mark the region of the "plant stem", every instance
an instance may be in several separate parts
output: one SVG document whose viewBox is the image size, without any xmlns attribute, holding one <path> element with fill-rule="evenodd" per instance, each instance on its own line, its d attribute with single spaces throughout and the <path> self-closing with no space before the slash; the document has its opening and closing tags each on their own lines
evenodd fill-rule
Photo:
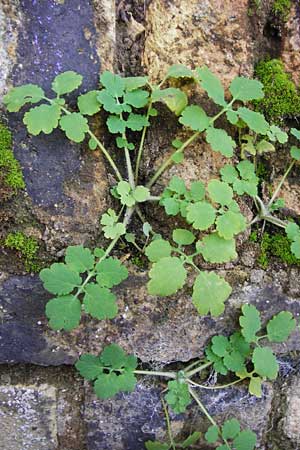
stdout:
<svg viewBox="0 0 300 450">
<path fill-rule="evenodd" d="M 176 379 L 176 373 L 174 372 L 153 371 L 136 370 L 135 369 L 134 373 L 139 375 L 143 375 L 156 376 L 168 378 Z"/>
<path fill-rule="evenodd" d="M 106 158 L 109 163 L 111 167 L 114 171 L 119 181 L 122 181 L 123 179 L 116 165 L 111 157 L 108 152 L 103 145 L 94 134 L 89 129 L 88 132 L 87 132 L 94 141 L 95 139 L 95 141 L 102 152 Z"/>
<path fill-rule="evenodd" d="M 188 380 L 188 383 L 192 384 L 194 386 L 201 387 L 199 388 L 210 390 L 220 389 L 224 389 L 233 385 L 237 384 L 242 381 L 248 377 L 244 377 L 224 385 L 209 386 L 203 385 L 198 384 L 191 380 Z"/>
<path fill-rule="evenodd" d="M 200 400 L 191 387 L 189 387 L 189 391 L 191 395 L 194 399 L 198 405 L 201 410 L 213 426 L 217 427 L 220 435 L 222 437 L 220 430 L 220 429 L 214 420 L 209 413 Z M 231 450 L 231 448 L 228 443 L 226 439 L 222 438 L 222 439 L 229 450 Z"/>
<path fill-rule="evenodd" d="M 142 133 L 137 156 L 135 171 L 135 183 L 137 184 L 138 182 L 139 170 L 142 156 L 144 147 L 144 144 L 146 133 L 148 126 L 144 126 Z M 146 117 L 148 121 L 149 118 L 149 114 L 152 107 L 152 102 L 150 101 L 147 112 Z"/>
<path fill-rule="evenodd" d="M 128 180 L 132 190 L 136 189 L 135 188 L 134 176 L 132 168 L 131 159 L 129 153 L 129 151 L 127 147 L 124 147 L 126 164 L 127 168 L 128 178 Z"/>
<path fill-rule="evenodd" d="M 186 141 L 185 141 L 181 147 L 177 149 L 166 159 L 155 173 L 147 184 L 146 187 L 151 188 L 152 186 L 161 175 L 166 169 L 173 161 L 172 158 L 175 152 L 183 151 L 185 148 L 199 136 L 200 132 L 196 132 Z"/>
<path fill-rule="evenodd" d="M 167 408 L 165 401 L 161 398 L 161 400 L 163 407 L 165 415 L 166 420 L 167 428 L 170 444 L 173 450 L 176 450 L 176 446 L 173 437 L 171 427 L 170 420 Z"/>
<path fill-rule="evenodd" d="M 186 373 L 194 367 L 200 364 L 200 362 L 202 361 L 199 360 L 195 361 L 189 365 L 184 369 L 185 374 Z"/>
<path fill-rule="evenodd" d="M 274 192 L 271 199 L 268 204 L 268 208 L 272 205 L 278 194 L 283 184 L 287 177 L 294 165 L 296 161 L 294 160 L 293 160 L 286 171 L 277 187 Z"/>
<path fill-rule="evenodd" d="M 208 367 L 212 365 L 212 362 L 208 362 L 192 370 L 187 372 L 186 375 L 187 378 L 190 378 L 196 374 L 200 372 Z"/>
</svg>

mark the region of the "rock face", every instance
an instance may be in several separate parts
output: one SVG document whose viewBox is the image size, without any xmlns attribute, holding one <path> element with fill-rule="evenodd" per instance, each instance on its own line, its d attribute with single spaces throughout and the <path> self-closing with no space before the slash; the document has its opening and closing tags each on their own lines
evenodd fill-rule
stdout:
<svg viewBox="0 0 300 450">
<path fill-rule="evenodd" d="M 225 266 L 216 266 L 215 270 L 226 277 L 234 288 L 224 313 L 220 318 L 199 317 L 192 305 L 190 287 L 169 298 L 150 297 L 146 290 L 147 273 L 127 262 L 131 277 L 116 289 L 120 314 L 112 321 L 96 321 L 84 316 L 81 325 L 72 332 L 56 332 L 49 329 L 44 310 L 50 295 L 44 290 L 37 274 L 24 273 L 5 249 L 0 249 L 0 416 L 2 450 L 142 450 L 147 439 L 166 439 L 165 420 L 160 398 L 165 385 L 160 381 L 140 377 L 137 388 L 133 393 L 102 401 L 96 398 L 89 384 L 85 384 L 71 367 L 82 352 L 98 353 L 106 345 L 114 341 L 137 355 L 143 366 L 158 370 L 169 364 L 176 366 L 202 355 L 209 338 L 216 334 L 229 334 L 236 328 L 240 307 L 246 303 L 254 304 L 260 311 L 264 322 L 281 310 L 291 311 L 296 318 L 300 316 L 299 266 L 290 267 L 273 259 L 266 271 L 257 267 L 257 246 L 248 244 L 246 234 L 239 242 L 239 259 Z M 80 92 L 97 87 L 99 72 L 114 68 L 127 75 L 148 72 L 152 80 L 158 80 L 171 63 L 183 63 L 193 67 L 206 65 L 219 75 L 226 87 L 235 75 L 252 75 L 255 62 L 271 50 L 272 56 L 282 56 L 288 70 L 296 72 L 298 68 L 299 13 L 297 3 L 293 3 L 289 19 L 280 34 L 269 33 L 271 1 L 262 1 L 259 8 L 250 11 L 248 1 L 144 0 L 119 1 L 103 0 L 50 0 L 43 2 L 32 0 L 2 1 L 0 7 L 0 99 L 11 85 L 38 83 L 50 95 L 51 80 L 61 71 L 74 70 L 82 74 L 84 79 Z M 8 201 L 1 200 L 1 236 L 10 230 L 27 230 L 39 240 L 42 263 L 48 263 L 60 259 L 68 245 L 83 243 L 92 247 L 100 242 L 99 217 L 109 206 L 109 189 L 115 180 L 106 168 L 101 154 L 70 142 L 59 129 L 50 135 L 28 136 L 20 114 L 6 114 L 3 107 L 3 117 L 13 132 L 15 157 L 21 162 L 27 190 Z M 249 395 L 244 385 L 228 389 L 201 391 L 201 398 L 211 414 L 220 422 L 234 416 L 257 433 L 259 450 L 296 450 L 300 441 L 298 428 L 300 335 L 298 327 L 285 345 L 274 345 L 281 366 L 280 379 L 273 385 L 265 384 L 262 399 L 257 399 Z M 225 160 L 199 140 L 187 150 L 183 165 L 172 167 L 162 178 L 158 190 L 174 175 L 181 175 L 188 184 L 197 177 L 205 181 L 219 171 Z M 171 140 L 182 135 L 170 113 L 163 108 L 147 138 L 143 176 L 149 176 L 169 150 Z M 172 415 L 172 432 L 180 438 L 195 430 L 206 431 L 208 422 L 193 402 L 186 415 Z M 168 233 L 177 219 L 166 221 L 159 207 L 150 210 L 145 206 L 143 213 L 163 232 Z M 294 170 L 292 191 L 285 190 L 287 206 L 296 217 L 299 212 L 294 200 L 299 198 L 299 181 Z M 244 212 L 251 221 L 251 205 L 244 204 Z M 75 106 L 76 92 L 68 98 L 71 107 Z M 110 140 L 95 121 L 109 147 Z"/>
</svg>

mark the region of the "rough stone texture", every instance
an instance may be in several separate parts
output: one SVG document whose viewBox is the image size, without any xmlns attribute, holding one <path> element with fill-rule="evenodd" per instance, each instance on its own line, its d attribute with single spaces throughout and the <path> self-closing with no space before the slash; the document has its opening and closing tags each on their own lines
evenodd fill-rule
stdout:
<svg viewBox="0 0 300 450">
<path fill-rule="evenodd" d="M 241 39 L 241 36 L 251 36 L 251 30 L 249 18 L 247 14 L 248 0 L 228 1 L 215 0 L 211 1 L 183 0 L 168 1 L 160 0 L 153 0 L 148 8 L 145 46 L 143 61 L 152 79 L 162 78 L 168 65 L 176 63 L 182 63 L 192 67 L 206 65 L 219 75 L 226 84 L 237 74 L 251 75 L 253 70 L 253 43 L 251 39 Z"/>
<path fill-rule="evenodd" d="M 284 431 L 286 436 L 294 442 L 298 444 L 300 443 L 300 432 L 299 428 L 300 414 L 300 378 L 294 377 L 290 386 L 287 393 L 287 400 L 286 409 L 284 423 Z"/>
<path fill-rule="evenodd" d="M 299 5 L 297 1 L 292 2 L 292 6 L 287 24 L 286 23 L 285 30 L 283 36 L 283 41 L 282 58 L 285 64 L 287 71 L 290 72 L 295 83 L 298 85 L 299 83 L 300 55 L 299 57 L 300 43 L 300 32 L 299 9 Z"/>
</svg>

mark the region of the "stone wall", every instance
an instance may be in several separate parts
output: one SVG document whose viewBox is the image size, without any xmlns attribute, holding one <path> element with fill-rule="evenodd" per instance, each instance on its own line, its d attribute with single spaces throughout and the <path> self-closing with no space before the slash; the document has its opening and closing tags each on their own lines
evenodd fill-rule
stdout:
<svg viewBox="0 0 300 450">
<path fill-rule="evenodd" d="M 300 315 L 299 267 L 286 265 L 274 259 L 267 270 L 258 269 L 257 246 L 246 241 L 240 244 L 240 259 L 217 270 L 227 274 L 235 289 L 224 314 L 219 320 L 198 316 L 191 305 L 188 291 L 166 299 L 150 297 L 145 290 L 146 273 L 129 264 L 131 276 L 117 291 L 120 315 L 112 321 L 99 322 L 85 318 L 79 328 L 69 333 L 49 330 L 43 308 L 49 298 L 36 274 L 27 274 L 17 252 L 1 247 L 0 252 L 0 414 L 1 448 L 5 450 L 142 450 L 147 439 L 165 437 L 165 423 L 160 401 L 161 387 L 148 379 L 142 380 L 134 393 L 104 401 L 96 400 L 89 385 L 84 383 L 72 366 L 82 352 L 99 352 L 106 343 L 116 342 L 137 355 L 142 362 L 158 368 L 167 364 L 187 361 L 198 356 L 210 336 L 233 330 L 240 305 L 247 302 L 255 304 L 265 319 L 284 308 Z M 100 71 L 110 68 L 127 75 L 149 74 L 156 81 L 169 65 L 178 62 L 194 67 L 206 64 L 221 77 L 226 87 L 235 74 L 252 76 L 255 62 L 267 55 L 281 58 L 298 82 L 300 13 L 298 1 L 293 2 L 287 23 L 277 23 L 271 15 L 272 1 L 224 0 L 118 0 L 117 4 L 110 0 L 0 0 L 0 99 L 10 86 L 31 82 L 39 84 L 48 92 L 51 78 L 61 71 L 76 70 L 84 76 L 83 89 L 96 88 Z M 10 231 L 19 230 L 37 239 L 39 244 L 38 258 L 42 265 L 56 260 L 63 255 L 65 246 L 82 243 L 90 247 L 102 242 L 98 219 L 109 205 L 109 189 L 111 177 L 100 154 L 66 140 L 59 130 L 50 135 L 29 136 L 18 114 L 7 115 L 3 107 L 2 121 L 8 124 L 13 133 L 14 153 L 22 168 L 27 189 L 7 199 L 0 199 L 1 208 L 0 241 Z M 250 398 L 244 386 L 218 391 L 202 397 L 209 411 L 219 419 L 234 415 L 259 434 L 259 450 L 296 450 L 300 444 L 299 423 L 300 405 L 299 328 L 285 345 L 275 346 L 280 364 L 280 379 L 272 385 L 266 384 L 262 399 Z M 158 164 L 176 129 L 171 117 L 164 113 L 169 125 L 160 120 L 147 139 L 143 173 L 148 173 Z M 198 175 L 205 178 L 223 163 L 199 141 L 191 147 L 181 171 L 188 182 Z M 174 434 L 207 427 L 207 422 L 195 407 L 191 407 L 187 416 L 172 416 Z M 299 174 L 293 175 L 293 189 L 300 191 Z M 157 211 L 156 223 L 167 227 Z M 174 168 L 164 176 L 166 181 L 178 169 Z"/>
</svg>

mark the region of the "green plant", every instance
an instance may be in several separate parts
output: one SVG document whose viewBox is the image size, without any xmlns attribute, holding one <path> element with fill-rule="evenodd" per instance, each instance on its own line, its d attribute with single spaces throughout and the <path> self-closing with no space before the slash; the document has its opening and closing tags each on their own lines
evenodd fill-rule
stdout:
<svg viewBox="0 0 300 450">
<path fill-rule="evenodd" d="M 278 59 L 260 61 L 255 68 L 255 76 L 263 83 L 265 96 L 261 99 L 255 101 L 254 104 L 257 110 L 265 114 L 268 119 L 276 123 L 280 123 L 285 118 L 299 115 L 300 101 L 298 90 L 291 78 L 290 74 L 286 72 L 282 61 Z"/>
<path fill-rule="evenodd" d="M 7 235 L 4 241 L 4 246 L 10 249 L 17 250 L 21 254 L 23 261 L 24 259 L 24 264 L 26 271 L 31 272 L 36 272 L 40 270 L 39 266 L 36 262 L 36 256 L 39 247 L 36 239 L 32 237 L 27 236 L 21 232 L 11 232 L 7 234 Z"/>
<path fill-rule="evenodd" d="M 270 126 L 262 114 L 249 108 L 247 103 L 263 98 L 263 86 L 259 81 L 237 76 L 228 87 L 232 98 L 227 101 L 221 81 L 206 67 L 192 71 L 181 64 L 170 67 L 164 79 L 157 85 L 152 85 L 146 77 L 122 77 L 106 71 L 100 77 L 101 88 L 79 95 L 77 102 L 79 112 L 71 111 L 62 95 L 72 92 L 80 86 L 82 78 L 79 74 L 69 71 L 56 76 L 52 84 L 54 98 L 48 98 L 40 87 L 31 84 L 14 88 L 3 98 L 10 112 L 18 111 L 23 105 L 40 103 L 24 113 L 24 123 L 31 134 L 50 133 L 59 126 L 70 140 L 81 143 L 87 136 L 89 148 L 101 150 L 115 176 L 115 182 L 111 189 L 111 194 L 119 205 L 103 214 L 100 221 L 104 235 L 110 242 L 105 249 L 99 248 L 91 250 L 80 245 L 67 247 L 64 262 L 56 263 L 41 271 L 40 276 L 45 288 L 55 296 L 45 307 L 51 328 L 58 330 L 72 330 L 80 323 L 82 311 L 98 319 L 110 319 L 115 317 L 118 311 L 115 293 L 111 289 L 128 277 L 127 268 L 117 258 L 110 256 L 119 239 L 124 239 L 148 257 L 150 264 L 148 291 L 151 295 L 166 296 L 173 295 L 185 286 L 189 274 L 195 274 L 195 280 L 192 289 L 192 302 L 200 315 L 221 315 L 232 289 L 228 282 L 215 270 L 201 269 L 201 263 L 220 264 L 235 260 L 237 256 L 235 237 L 253 224 L 266 221 L 285 229 L 294 255 L 300 253 L 300 228 L 296 225 L 280 219 L 274 214 L 278 208 L 277 196 L 287 176 L 300 158 L 300 149 L 291 146 L 292 161 L 267 204 L 258 196 L 258 181 L 254 161 L 271 148 L 274 152 L 276 144 L 286 144 L 289 135 L 276 126 Z M 86 379 L 95 380 L 95 391 L 100 398 L 106 398 L 121 391 L 132 391 L 136 381 L 135 375 L 146 373 L 136 369 L 137 363 L 135 356 L 128 356 L 115 344 L 105 349 L 100 356 L 83 355 L 76 366 Z M 202 134 L 213 151 L 219 152 L 226 158 L 232 158 L 237 148 L 241 153 L 241 160 L 235 164 L 225 164 L 220 171 L 220 176 L 207 181 L 195 180 L 188 187 L 180 177 L 174 176 L 159 196 L 151 192 L 153 186 L 168 167 L 183 162 L 185 149 Z M 189 134 L 185 141 L 173 140 L 171 151 L 145 184 L 140 184 L 140 168 L 147 130 L 158 111 L 153 105 L 158 102 L 163 103 L 172 111 Z M 178 372 L 152 372 L 150 374 L 170 378 L 166 400 L 175 412 L 183 412 L 193 397 L 215 428 L 216 425 L 194 392 L 192 377 L 215 362 L 210 359 L 194 369 L 190 367 Z M 226 361 L 239 353 L 240 366 L 238 371 L 233 365 L 227 368 L 238 374 L 251 358 L 257 374 L 262 379 L 270 374 L 258 370 L 260 357 L 268 355 L 273 377 L 277 369 L 276 362 L 268 349 L 261 355 L 252 333 L 250 342 L 243 334 L 229 338 Z M 174 228 L 171 240 L 155 231 L 145 219 L 142 207 L 144 202 L 158 202 L 169 216 L 181 216 L 186 222 L 185 228 Z M 107 114 L 106 124 L 109 132 L 115 136 L 116 146 L 124 157 L 127 176 L 123 177 L 113 158 L 100 140 L 90 129 L 87 116 L 91 116 L 103 109 Z M 202 89 L 219 108 L 219 112 L 213 117 L 208 116 L 202 107 L 196 104 L 189 104 L 187 95 L 181 89 L 167 86 L 171 78 L 186 78 Z M 249 225 L 240 208 L 242 195 L 252 199 L 258 212 Z M 220 116 L 225 116 L 230 126 L 239 129 L 239 144 L 223 129 L 217 126 Z M 129 229 L 134 213 L 141 220 L 142 226 L 138 236 Z M 236 434 L 231 433 L 234 448 L 241 449 L 243 439 L 235 427 Z M 219 428 L 217 438 L 222 438 L 224 442 L 218 449 L 231 448 Z M 245 372 L 236 382 L 249 377 L 253 386 L 252 373 Z M 213 346 L 208 351 L 212 359 L 218 357 Z M 291 129 L 293 136 L 300 140 L 300 131 Z M 136 132 L 140 132 L 139 139 L 133 138 Z M 241 341 L 244 354 L 241 362 Z M 256 444 L 251 436 L 252 441 L 249 450 Z M 224 368 L 228 364 L 220 357 Z M 287 324 L 277 320 L 280 326 Z"/>
<path fill-rule="evenodd" d="M 23 178 L 22 173 L 19 162 L 15 158 L 13 154 L 12 147 L 12 139 L 11 134 L 7 127 L 0 123 L 0 170 L 1 172 L 0 177 L 4 185 L 16 191 L 19 189 L 25 189 L 25 184 Z"/>
<path fill-rule="evenodd" d="M 258 261 L 263 268 L 267 268 L 269 264 L 270 257 L 274 256 L 278 258 L 283 262 L 289 264 L 299 264 L 300 260 L 292 253 L 291 248 L 290 241 L 288 237 L 280 233 L 277 233 L 273 235 L 267 232 L 264 232 L 260 244 L 260 254 L 258 258 Z"/>
<path fill-rule="evenodd" d="M 134 355 L 126 355 L 118 345 L 112 344 L 104 348 L 101 354 L 97 356 L 89 354 L 82 355 L 76 365 L 77 370 L 86 379 L 93 382 L 96 395 L 100 398 L 105 399 L 113 396 L 119 392 L 132 392 L 137 382 L 136 376 L 143 375 L 157 376 L 168 380 L 163 404 L 167 420 L 169 442 L 165 444 L 157 441 L 146 441 L 146 449 L 151 450 L 164 450 L 180 448 L 186 448 L 201 438 L 200 433 L 195 432 L 183 442 L 177 444 L 172 437 L 168 415 L 164 400 L 176 414 L 184 413 L 193 398 L 211 424 L 205 436 L 205 440 L 210 444 L 216 444 L 218 450 L 234 449 L 239 450 L 254 449 L 256 442 L 256 436 L 251 430 L 245 430 L 241 431 L 239 422 L 235 419 L 227 420 L 222 427 L 218 426 L 205 407 L 196 392 L 200 389 L 214 390 L 227 388 L 241 382 L 247 381 L 250 394 L 258 397 L 262 397 L 262 385 L 265 380 L 276 380 L 279 368 L 276 358 L 270 347 L 261 345 L 261 341 L 267 340 L 271 343 L 285 342 L 296 326 L 296 322 L 291 313 L 283 311 L 271 318 L 265 326 L 266 334 L 257 335 L 263 329 L 259 312 L 253 305 L 244 305 L 239 321 L 241 329 L 228 337 L 222 335 L 214 336 L 205 351 L 205 358 L 196 360 L 183 369 L 176 371 L 147 371 L 137 369 L 138 361 Z M 193 379 L 210 367 L 219 375 L 235 374 L 236 379 L 223 385 L 216 385 L 200 384 Z"/>
<path fill-rule="evenodd" d="M 291 0 L 274 0 L 272 7 L 272 12 L 276 17 L 280 18 L 283 22 L 287 21 L 291 7 Z"/>
</svg>

